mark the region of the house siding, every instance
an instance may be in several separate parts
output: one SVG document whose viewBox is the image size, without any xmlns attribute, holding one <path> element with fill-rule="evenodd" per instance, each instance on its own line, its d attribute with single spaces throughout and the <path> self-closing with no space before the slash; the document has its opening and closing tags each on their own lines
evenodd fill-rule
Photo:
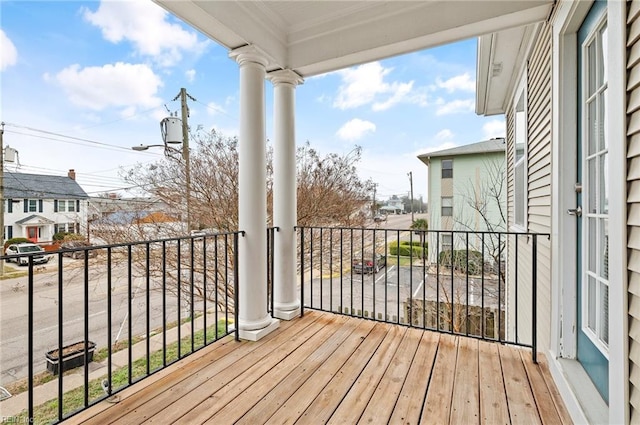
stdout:
<svg viewBox="0 0 640 425">
<path fill-rule="evenodd" d="M 551 233 L 551 107 L 552 93 L 551 42 L 551 25 L 543 22 L 527 62 L 527 79 L 526 83 L 527 101 L 527 206 L 527 231 L 534 233 Z M 518 339 L 524 343 L 531 343 L 531 309 L 525 307 L 531 305 L 532 289 L 532 238 L 518 237 L 517 241 L 511 239 L 507 247 L 509 280 L 518 286 L 518 305 L 516 310 L 515 285 L 508 285 L 507 292 L 509 311 L 507 318 L 507 325 L 511 333 L 515 331 L 515 311 L 517 310 L 518 330 Z M 551 326 L 551 245 L 548 237 L 538 237 L 537 287 L 537 310 L 539 350 L 545 351 L 549 349 Z M 514 117 L 512 105 L 507 114 L 508 146 L 507 208 L 510 228 L 514 223 L 514 141 Z"/>
<path fill-rule="evenodd" d="M 634 0 L 628 4 L 627 27 L 628 31 L 627 54 L 627 109 L 628 125 L 627 130 L 628 144 L 627 148 L 628 170 L 627 174 L 628 186 L 627 196 L 628 216 L 628 269 L 629 361 L 629 411 L 631 423 L 640 423 L 640 0 Z"/>
</svg>

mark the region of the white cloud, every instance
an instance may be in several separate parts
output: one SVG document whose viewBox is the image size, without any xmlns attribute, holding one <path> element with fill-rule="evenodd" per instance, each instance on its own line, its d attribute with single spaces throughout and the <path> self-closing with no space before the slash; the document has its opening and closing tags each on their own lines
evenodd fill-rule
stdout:
<svg viewBox="0 0 640 425">
<path fill-rule="evenodd" d="M 505 127 L 505 123 L 503 119 L 494 119 L 484 124 L 482 128 L 485 139 L 488 139 L 498 137 L 505 137 L 506 128 Z"/>
<path fill-rule="evenodd" d="M 132 107 L 138 107 L 151 108 L 160 104 L 162 100 L 155 96 L 162 85 L 162 81 L 147 65 L 139 64 L 130 64 L 119 62 L 115 64 L 108 64 L 101 67 L 91 67 L 81 68 L 77 63 L 62 70 L 55 76 L 55 80 L 61 85 L 74 104 L 96 110 L 102 110 L 109 107 L 125 107 L 130 114 Z"/>
<path fill-rule="evenodd" d="M 453 138 L 454 137 L 454 133 L 450 130 L 448 129 L 444 129 L 440 131 L 435 135 L 436 140 L 448 140 Z"/>
<path fill-rule="evenodd" d="M 188 82 L 189 81 L 191 84 L 194 80 L 196 75 L 196 70 L 194 69 L 190 69 L 185 72 L 185 76 Z"/>
<path fill-rule="evenodd" d="M 4 70 L 8 67 L 16 64 L 18 55 L 17 50 L 15 46 L 8 36 L 0 29 L 0 71 Z"/>
<path fill-rule="evenodd" d="M 474 99 L 467 99 L 465 100 L 454 100 L 449 102 L 445 102 L 439 105 L 436 111 L 436 115 L 439 116 L 458 113 L 472 112 L 474 109 L 475 103 Z"/>
<path fill-rule="evenodd" d="M 404 82 L 385 82 L 385 78 L 392 72 L 393 68 L 384 68 L 378 61 L 335 72 L 343 78 L 332 106 L 343 110 L 354 108 L 372 103 L 372 110 L 377 111 L 383 111 L 398 103 L 403 102 L 417 104 L 421 106 L 426 106 L 426 96 L 423 91 L 413 89 L 414 81 Z"/>
<path fill-rule="evenodd" d="M 124 40 L 130 41 L 140 55 L 153 57 L 156 62 L 163 66 L 173 66 L 182 59 L 182 51 L 201 53 L 208 42 L 199 42 L 196 33 L 185 30 L 180 24 L 167 22 L 169 14 L 153 2 L 145 0 L 130 0 L 126 1 L 110 0 L 102 0 L 98 9 L 94 12 L 86 8 L 82 8 L 84 18 L 92 24 L 100 28 L 105 39 L 113 43 L 118 43 Z"/>
<path fill-rule="evenodd" d="M 368 132 L 375 132 L 377 126 L 372 122 L 356 118 L 349 121 L 342 126 L 336 133 L 339 138 L 346 141 L 353 141 L 357 140 L 361 138 Z"/>
<path fill-rule="evenodd" d="M 451 93 L 455 91 L 462 91 L 475 92 L 475 81 L 470 77 L 469 73 L 464 73 L 464 74 L 456 76 L 444 81 L 437 79 L 436 82 L 437 87 L 444 89 L 448 92 Z"/>
</svg>

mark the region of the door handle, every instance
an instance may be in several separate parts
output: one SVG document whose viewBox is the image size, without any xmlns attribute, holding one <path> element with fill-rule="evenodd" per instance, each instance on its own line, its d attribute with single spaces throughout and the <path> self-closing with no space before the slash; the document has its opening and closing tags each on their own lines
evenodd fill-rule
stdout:
<svg viewBox="0 0 640 425">
<path fill-rule="evenodd" d="M 577 217 L 581 217 L 582 213 L 582 209 L 581 206 L 577 206 L 577 208 L 573 209 L 568 209 L 567 212 L 569 215 L 573 215 Z"/>
</svg>

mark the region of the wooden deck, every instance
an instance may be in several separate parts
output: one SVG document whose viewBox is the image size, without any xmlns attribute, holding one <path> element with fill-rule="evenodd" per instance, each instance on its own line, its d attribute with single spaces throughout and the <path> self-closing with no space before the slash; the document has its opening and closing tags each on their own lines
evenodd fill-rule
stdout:
<svg viewBox="0 0 640 425">
<path fill-rule="evenodd" d="M 469 424 L 476 423 L 499 424 L 563 424 L 571 422 L 545 364 L 533 364 L 530 352 L 498 344 L 319 312 L 307 312 L 303 318 L 282 323 L 279 329 L 258 342 L 237 341 L 227 338 L 124 390 L 118 403 L 103 402 L 69 419 L 67 423 L 120 423 L 249 424 L 351 424 L 360 423 L 383 424 Z"/>
</svg>

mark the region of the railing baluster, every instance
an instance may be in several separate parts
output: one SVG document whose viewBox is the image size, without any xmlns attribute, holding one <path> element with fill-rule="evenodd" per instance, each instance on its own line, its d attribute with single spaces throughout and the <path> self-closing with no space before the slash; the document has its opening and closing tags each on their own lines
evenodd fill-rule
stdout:
<svg viewBox="0 0 640 425">
<path fill-rule="evenodd" d="M 537 259 L 537 235 L 533 233 L 532 246 L 532 359 L 534 363 L 537 363 L 537 266 L 538 268 Z"/>
<path fill-rule="evenodd" d="M 163 367 L 166 367 L 167 363 L 167 342 L 166 338 L 167 328 L 166 324 L 167 310 L 167 306 L 166 293 L 167 289 L 166 282 L 167 271 L 166 252 L 166 241 L 162 241 L 162 324 L 163 334 L 162 338 L 163 362 Z"/>
<path fill-rule="evenodd" d="M 344 270 L 343 257 L 343 230 L 344 229 L 340 228 L 340 298 L 339 309 L 344 309 L 343 290 L 343 274 Z"/>
<path fill-rule="evenodd" d="M 145 246 L 146 250 L 146 274 L 145 278 L 146 288 L 146 300 L 145 305 L 146 309 L 145 313 L 146 325 L 146 339 L 145 343 L 146 353 L 146 374 L 149 375 L 150 373 L 150 356 L 151 354 L 150 347 L 151 330 L 150 305 L 150 244 L 148 241 Z"/>
<path fill-rule="evenodd" d="M 64 345 L 63 334 L 64 324 L 63 307 L 64 303 L 63 292 L 63 256 L 59 252 L 58 257 L 58 283 L 57 281 L 58 289 L 58 418 L 60 422 L 63 418 L 64 413 L 63 408 L 64 401 L 63 380 L 64 372 L 63 368 L 62 355 Z M 33 381 L 29 379 L 29 392 L 33 392 Z"/>
<path fill-rule="evenodd" d="M 465 333 L 467 337 L 469 334 L 469 276 L 470 272 L 469 267 L 469 231 L 465 232 L 466 242 L 466 263 L 465 267 L 466 271 L 466 301 L 465 322 Z"/>
<path fill-rule="evenodd" d="M 235 340 L 238 341 L 240 340 L 239 333 L 239 272 L 239 267 L 238 263 L 239 255 L 238 251 L 239 241 L 238 235 L 236 232 L 234 235 L 234 268 L 233 272 L 234 276 L 234 308 Z M 225 252 L 229 252 L 226 249 Z"/>
<path fill-rule="evenodd" d="M 128 326 L 128 344 L 127 348 L 128 352 L 128 384 L 131 385 L 133 380 L 132 373 L 132 365 L 133 361 L 132 356 L 132 246 L 128 244 L 127 267 L 128 298 L 127 314 Z"/>
<path fill-rule="evenodd" d="M 181 244 L 182 240 L 178 238 L 177 243 L 177 304 L 177 357 L 179 360 L 182 356 L 181 351 L 181 343 L 182 339 L 181 334 L 181 299 L 182 285 L 181 254 Z"/>
<path fill-rule="evenodd" d="M 440 231 L 436 231 L 436 320 L 437 330 L 441 332 L 440 315 Z"/>
<path fill-rule="evenodd" d="M 84 401 L 84 405 L 86 408 L 89 404 L 89 357 L 88 353 L 89 335 L 89 280 L 88 259 L 88 255 L 84 255 L 84 260 L 84 331 Z"/>
<path fill-rule="evenodd" d="M 329 282 L 330 286 L 329 287 L 329 310 L 333 312 L 333 229 L 330 229 L 329 244 L 330 255 L 329 258 L 329 277 L 330 275 Z"/>
<path fill-rule="evenodd" d="M 304 236 L 306 229 L 304 228 L 299 228 L 300 236 L 300 255 L 301 263 L 300 272 L 301 278 L 300 293 L 301 300 L 300 298 L 301 317 L 304 317 L 304 313 L 305 301 L 304 297 L 305 277 L 304 279 L 305 273 L 305 257 L 304 255 L 305 251 L 304 246 L 305 248 Z"/>
<path fill-rule="evenodd" d="M 518 244 L 519 246 L 517 233 L 514 237 L 515 243 L 514 242 L 515 248 L 514 246 L 515 252 L 515 268 L 514 272 L 515 276 L 514 280 L 515 286 L 514 284 L 515 298 L 515 341 L 519 343 L 518 328 L 519 330 L 518 321 L 519 312 L 518 305 L 518 289 L 519 285 L 518 270 Z"/>
<path fill-rule="evenodd" d="M 112 322 L 112 254 L 112 248 L 108 246 L 107 251 L 107 368 L 108 390 L 108 395 L 111 395 L 113 389 L 112 386 L 112 370 L 113 366 L 112 359 L 112 334 L 111 330 Z M 59 257 L 63 257 L 60 253 Z"/>
<path fill-rule="evenodd" d="M 202 290 L 203 296 L 203 346 L 207 346 L 207 297 L 208 299 L 207 290 L 207 276 L 208 272 L 207 263 L 207 237 L 203 237 L 202 241 L 203 245 L 202 251 L 203 267 L 203 286 Z"/>
<path fill-rule="evenodd" d="M 33 383 L 34 369 L 33 365 L 34 333 L 34 287 L 33 264 L 33 256 L 30 256 L 28 266 L 28 357 L 28 381 L 30 386 L 30 390 L 28 396 L 28 414 L 30 423 L 33 423 L 34 419 Z M 61 363 L 62 352 L 58 352 L 58 359 Z"/>
<path fill-rule="evenodd" d="M 194 251 L 195 243 L 193 235 L 190 240 L 190 268 L 189 272 L 190 282 L 190 310 L 191 344 L 191 352 L 195 352 L 195 310 L 194 306 L 195 300 L 195 285 L 194 278 L 195 280 L 194 267 Z"/>
<path fill-rule="evenodd" d="M 497 305 L 498 323 L 498 341 L 502 343 L 501 329 L 502 331 L 502 324 L 501 320 L 502 318 L 501 314 L 502 298 L 501 284 L 502 276 L 502 242 L 501 235 L 502 234 L 498 233 L 498 292 L 497 297 L 498 301 Z M 505 340 L 506 338 L 506 324 L 505 326 Z"/>
<path fill-rule="evenodd" d="M 309 285 L 310 283 L 309 293 L 310 299 L 309 304 L 311 308 L 314 308 L 313 295 L 313 283 L 314 261 L 314 246 L 313 241 L 314 243 L 313 232 L 314 228 L 312 226 L 310 229 L 310 272 Z"/>
<path fill-rule="evenodd" d="M 486 337 L 485 324 L 485 273 L 484 261 L 485 255 L 485 233 L 481 233 L 481 249 L 483 262 L 481 270 L 481 335 L 483 339 Z"/>
<path fill-rule="evenodd" d="M 396 298 L 397 304 L 396 308 L 397 314 L 397 323 L 400 324 L 401 322 L 401 317 L 402 313 L 400 307 L 401 306 L 400 299 L 400 230 L 396 230 L 396 234 L 397 252 L 396 251 L 397 267 L 398 273 L 396 273 L 397 277 L 397 286 L 396 284 L 397 300 Z"/>
</svg>

